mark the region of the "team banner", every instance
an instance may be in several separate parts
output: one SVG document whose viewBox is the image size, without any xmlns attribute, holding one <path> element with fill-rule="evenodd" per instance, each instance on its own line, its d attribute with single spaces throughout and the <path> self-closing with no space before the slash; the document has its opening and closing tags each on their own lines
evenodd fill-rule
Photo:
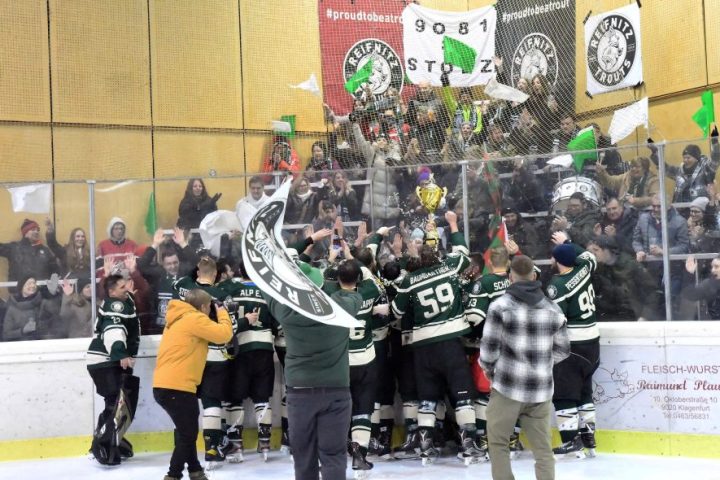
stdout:
<svg viewBox="0 0 720 480">
<path fill-rule="evenodd" d="M 428 81 L 435 86 L 441 86 L 441 74 L 447 73 L 452 86 L 472 86 L 487 83 L 494 75 L 495 36 L 497 20 L 496 7 L 490 6 L 463 12 L 450 12 L 434 10 L 411 3 L 402 12 L 403 34 L 406 73 L 411 82 L 416 84 L 422 81 Z"/>
<path fill-rule="evenodd" d="M 575 2 L 568 0 L 503 0 L 496 4 L 498 20 L 496 48 L 499 55 L 503 58 L 505 71 L 508 76 L 512 86 L 516 86 L 519 79 L 524 77 L 529 83 L 538 73 L 547 79 L 560 110 L 575 111 Z"/>
<path fill-rule="evenodd" d="M 325 324 L 351 328 L 362 327 L 362 324 L 346 312 L 310 280 L 303 273 L 286 251 L 281 235 L 281 229 L 291 181 L 289 179 L 274 193 L 267 204 L 258 210 L 251 220 L 244 234 L 241 246 L 243 262 L 249 277 L 265 294 L 269 294 L 272 298 L 309 318 Z"/>
<path fill-rule="evenodd" d="M 363 89 L 369 86 L 375 98 L 381 96 L 392 86 L 402 92 L 404 81 L 401 18 L 401 14 L 406 2 L 401 0 L 323 0 L 318 3 L 320 41 L 322 60 L 323 91 L 325 101 L 336 113 L 346 113 L 352 109 L 354 95 L 362 94 Z M 356 75 L 371 61 L 368 76 Z M 353 90 L 346 92 L 346 84 Z M 349 82 L 354 76 L 356 81 Z"/>
<path fill-rule="evenodd" d="M 627 6 L 595 16 L 589 17 L 584 28 L 587 78 L 587 90 L 591 95 L 608 92 L 638 85 L 643 81 L 643 73 L 641 51 L 640 8 L 635 2 Z"/>
</svg>

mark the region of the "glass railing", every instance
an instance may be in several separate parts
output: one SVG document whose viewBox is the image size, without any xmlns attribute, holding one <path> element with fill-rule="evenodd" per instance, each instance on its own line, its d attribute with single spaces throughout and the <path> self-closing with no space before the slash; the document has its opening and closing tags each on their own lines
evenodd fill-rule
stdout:
<svg viewBox="0 0 720 480">
<path fill-rule="evenodd" d="M 701 175 L 710 176 L 715 165 L 709 139 L 657 144 L 652 151 L 645 145 L 599 150 L 581 165 L 579 152 L 505 157 L 485 153 L 485 148 L 471 149 L 461 155 L 426 158 L 407 156 L 407 149 L 377 153 L 372 145 L 372 160 L 352 142 L 335 151 L 341 161 L 326 162 L 327 169 L 295 172 L 285 215 L 284 238 L 288 245 L 324 227 L 333 230 L 333 236 L 315 245 L 310 256 L 321 267 L 334 239 L 343 238 L 349 244 L 361 248 L 367 235 L 382 226 L 399 227 L 380 245 L 380 262 L 397 255 L 409 241 L 436 236 L 427 223 L 435 224 L 440 250 L 449 249 L 444 212 L 454 210 L 474 261 L 479 262 L 501 227 L 506 230 L 507 249 L 533 257 L 545 282 L 555 273 L 551 252 L 555 241 L 566 238 L 595 255 L 598 269 L 593 276 L 595 314 L 600 321 L 720 319 L 714 285 L 720 276 L 720 237 L 714 187 L 705 188 Z M 111 272 L 132 278 L 144 334 L 162 332 L 163 305 L 160 283 L 192 272 L 200 252 L 209 250 L 213 255 L 227 258 L 231 265 L 239 259 L 239 234 L 233 221 L 238 203 L 258 204 L 291 174 L 277 170 L 251 175 L 224 175 L 211 172 L 202 178 L 181 176 L 157 179 L 6 184 L 13 200 L 3 204 L 6 230 L 19 232 L 0 241 L 0 296 L 3 300 L 2 341 L 91 336 L 94 310 L 104 296 L 101 280 Z M 206 214 L 217 210 L 226 211 L 225 222 L 203 237 L 198 227 Z M 432 182 L 445 192 L 432 213 L 417 192 Z M 682 166 L 683 151 L 702 154 L 694 170 L 688 165 L 676 188 L 676 166 Z M 672 174 L 659 182 L 659 173 Z M 387 160 L 376 162 L 376 153 Z"/>
</svg>

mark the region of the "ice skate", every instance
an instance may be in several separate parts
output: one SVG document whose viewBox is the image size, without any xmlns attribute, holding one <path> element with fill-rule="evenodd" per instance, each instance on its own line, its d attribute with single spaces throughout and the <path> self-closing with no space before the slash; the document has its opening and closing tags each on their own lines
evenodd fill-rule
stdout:
<svg viewBox="0 0 720 480">
<path fill-rule="evenodd" d="M 242 426 L 238 427 L 233 426 L 227 429 L 227 442 L 222 449 L 224 456 L 229 463 L 240 463 L 244 461 L 242 432 L 243 428 Z"/>
<path fill-rule="evenodd" d="M 357 442 L 351 442 L 349 446 L 349 452 L 352 457 L 352 463 L 353 475 L 355 480 L 361 480 L 367 478 L 371 469 L 373 468 L 373 463 L 369 462 L 366 458 L 369 449 L 360 446 Z"/>
<path fill-rule="evenodd" d="M 471 433 L 465 430 L 461 430 L 459 434 L 460 439 L 459 444 L 460 442 L 459 450 L 457 456 L 467 466 L 478 463 L 486 462 L 487 458 L 487 452 L 482 450 L 475 442 Z"/>
<path fill-rule="evenodd" d="M 592 458 L 596 457 L 596 453 L 595 428 L 595 423 L 586 423 L 585 427 L 580 430 L 580 436 L 588 457 Z"/>
<path fill-rule="evenodd" d="M 120 454 L 122 460 L 125 460 L 134 456 L 133 446 L 126 438 L 122 438 L 119 443 L 118 447 Z"/>
<path fill-rule="evenodd" d="M 267 461 L 270 450 L 271 430 L 269 426 L 261 425 L 258 429 L 258 440 L 257 451 L 262 457 L 264 461 Z"/>
<path fill-rule="evenodd" d="M 209 480 L 204 471 L 203 470 L 199 470 L 199 471 L 189 473 L 189 479 L 192 480 Z"/>
<path fill-rule="evenodd" d="M 580 459 L 585 458 L 585 453 L 583 449 L 583 445 L 582 440 L 579 434 L 571 440 L 562 444 L 562 445 L 553 449 L 553 452 L 555 455 L 560 457 L 573 456 Z"/>
<path fill-rule="evenodd" d="M 510 438 L 509 446 L 510 452 L 510 456 L 511 460 L 519 457 L 524 450 L 524 446 L 521 441 L 518 433 L 513 433 Z"/>
<path fill-rule="evenodd" d="M 213 446 L 205 452 L 205 458 L 206 466 L 205 468 L 209 471 L 216 470 L 222 467 L 225 461 L 225 457 L 221 451 L 218 447 Z"/>
<path fill-rule="evenodd" d="M 394 451 L 394 458 L 399 459 L 415 459 L 419 458 L 420 448 L 417 429 L 407 431 L 405 440 L 403 444 Z"/>
<path fill-rule="evenodd" d="M 437 458 L 440 452 L 434 445 L 432 432 L 428 429 L 419 429 L 420 456 L 423 466 L 432 464 Z"/>
<path fill-rule="evenodd" d="M 377 449 L 376 454 L 380 459 L 387 460 L 393 460 L 393 455 L 391 445 L 391 433 L 388 429 L 384 430 L 381 429 L 377 441 Z"/>
</svg>

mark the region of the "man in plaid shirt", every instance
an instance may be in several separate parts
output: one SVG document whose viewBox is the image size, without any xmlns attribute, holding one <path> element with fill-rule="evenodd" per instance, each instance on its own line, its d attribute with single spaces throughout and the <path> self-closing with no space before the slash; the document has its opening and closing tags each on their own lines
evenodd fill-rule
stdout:
<svg viewBox="0 0 720 480">
<path fill-rule="evenodd" d="M 552 413 L 553 379 L 553 366 L 570 355 L 570 346 L 565 317 L 559 307 L 546 297 L 541 289 L 541 283 L 535 280 L 534 264 L 528 256 L 521 255 L 513 258 L 510 271 L 511 284 L 505 294 L 492 303 L 487 314 L 480 350 L 479 362 L 493 384 L 487 409 L 489 450 L 493 480 L 504 480 L 514 478 L 511 470 L 509 444 L 511 434 L 518 419 L 530 442 L 536 462 L 536 478 L 544 480 L 554 479 L 554 458 L 551 445 L 550 421 Z"/>
</svg>

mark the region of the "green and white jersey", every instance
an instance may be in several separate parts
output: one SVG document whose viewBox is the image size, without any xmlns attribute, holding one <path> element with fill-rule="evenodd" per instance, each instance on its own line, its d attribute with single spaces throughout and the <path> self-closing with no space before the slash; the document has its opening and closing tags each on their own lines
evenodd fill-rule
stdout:
<svg viewBox="0 0 720 480">
<path fill-rule="evenodd" d="M 373 338 L 373 308 L 381 302 L 385 295 L 384 288 L 379 280 L 373 276 L 369 269 L 365 267 L 361 267 L 363 278 L 357 285 L 357 291 L 362 298 L 362 305 L 357 318 L 365 327 L 352 328 L 350 332 L 349 353 L 350 366 L 356 366 L 370 364 L 375 358 L 375 352 Z"/>
<path fill-rule="evenodd" d="M 114 366 L 123 358 L 137 355 L 140 338 L 140 323 L 136 311 L 135 304 L 132 294 L 124 301 L 112 298 L 106 298 L 99 307 L 94 331 L 94 335 L 87 352 L 87 369 L 93 369 Z"/>
<path fill-rule="evenodd" d="M 502 296 L 510 285 L 509 276 L 506 274 L 502 275 L 495 273 L 490 273 L 485 275 L 473 284 L 467 300 L 466 311 L 469 323 L 474 326 L 480 325 L 485 319 L 489 307 L 493 300 Z"/>
<path fill-rule="evenodd" d="M 393 314 L 398 318 L 402 318 L 408 310 L 413 309 L 412 343 L 417 346 L 443 341 L 452 338 L 459 337 L 469 332 L 469 325 L 466 318 L 462 298 L 462 289 L 460 283 L 460 274 L 469 264 L 468 251 L 461 233 L 457 232 L 451 235 L 453 251 L 441 262 L 436 265 L 419 269 L 406 275 L 391 306 Z"/>
<path fill-rule="evenodd" d="M 172 298 L 183 300 L 188 292 L 193 289 L 201 289 L 207 292 L 212 297 L 213 301 L 218 301 L 222 302 L 229 296 L 224 290 L 215 285 L 200 283 L 191 277 L 185 276 L 177 280 L 173 285 L 174 293 Z M 222 345 L 209 343 L 208 347 L 207 362 L 224 362 L 228 360 L 226 345 Z M 233 329 L 233 333 L 237 331 L 237 324 L 235 316 L 230 314 Z"/>
<path fill-rule="evenodd" d="M 273 319 L 260 290 L 255 283 L 237 278 L 231 278 L 218 284 L 218 288 L 222 289 L 236 306 L 231 313 L 237 321 L 237 331 L 236 335 L 239 347 L 239 352 L 244 352 L 258 350 L 273 350 L 273 336 L 272 331 Z M 250 325 L 245 317 L 245 313 L 251 313 L 256 311 L 260 314 L 256 325 Z"/>
<path fill-rule="evenodd" d="M 571 343 L 581 343 L 593 341 L 599 338 L 599 330 L 596 324 L 595 312 L 596 308 L 594 302 L 595 294 L 591 279 L 592 273 L 597 269 L 597 262 L 595 257 L 592 253 L 585 251 L 577 256 L 575 267 L 563 275 L 557 274 L 553 276 L 547 289 L 547 296 L 559 306 L 567 318 L 568 333 Z"/>
</svg>

